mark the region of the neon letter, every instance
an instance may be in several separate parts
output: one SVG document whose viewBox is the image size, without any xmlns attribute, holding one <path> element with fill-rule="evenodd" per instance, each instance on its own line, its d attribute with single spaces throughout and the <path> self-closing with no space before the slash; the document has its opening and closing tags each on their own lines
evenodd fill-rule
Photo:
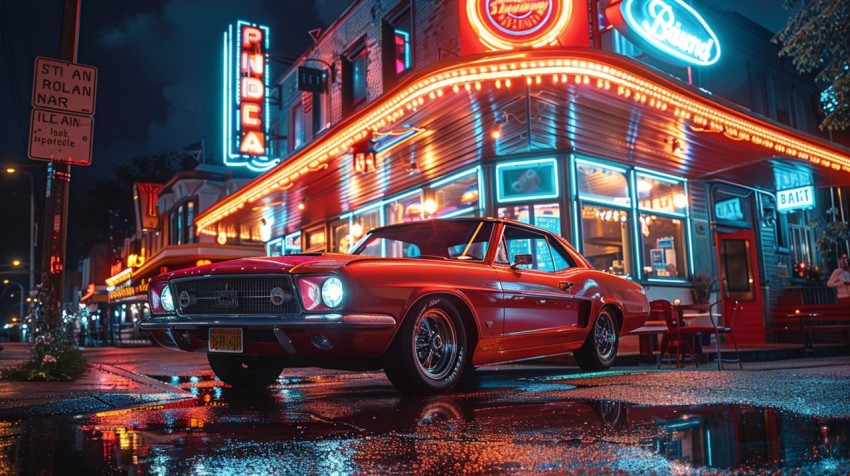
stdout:
<svg viewBox="0 0 850 476">
<path fill-rule="evenodd" d="M 264 85 L 262 81 L 253 77 L 243 77 L 241 81 L 241 99 L 262 99 L 264 96 Z"/>
<path fill-rule="evenodd" d="M 264 72 L 264 58 L 262 54 L 250 54 L 246 52 L 242 52 L 241 71 L 252 75 L 253 76 L 262 76 Z"/>
<path fill-rule="evenodd" d="M 253 45 L 260 45 L 263 37 L 262 31 L 260 29 L 252 27 L 246 27 L 243 29 L 243 33 L 242 48 L 249 48 Z"/>
<path fill-rule="evenodd" d="M 241 106 L 241 121 L 244 127 L 259 127 L 263 124 L 260 116 L 261 108 L 258 104 L 250 103 L 243 103 Z"/>
<path fill-rule="evenodd" d="M 256 131 L 248 131 L 243 138 L 240 148 L 240 152 L 253 155 L 262 155 L 265 153 L 264 144 L 264 135 Z"/>
</svg>

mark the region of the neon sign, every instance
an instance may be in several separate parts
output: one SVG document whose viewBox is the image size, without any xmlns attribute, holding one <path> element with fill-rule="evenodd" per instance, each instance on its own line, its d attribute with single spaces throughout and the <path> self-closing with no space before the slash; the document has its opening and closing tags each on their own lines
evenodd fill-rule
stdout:
<svg viewBox="0 0 850 476">
<path fill-rule="evenodd" d="M 252 170 L 261 171 L 267 170 L 278 163 L 280 159 L 271 159 L 268 155 L 268 144 L 269 104 L 267 91 L 269 82 L 268 59 L 268 27 L 240 21 L 235 26 L 231 25 L 225 33 L 224 82 L 224 134 L 225 166 L 246 166 Z"/>
<path fill-rule="evenodd" d="M 815 206 L 814 191 L 814 187 L 810 185 L 787 190 L 781 190 L 777 191 L 777 211 L 782 212 L 811 208 Z"/>
<path fill-rule="evenodd" d="M 680 0 L 624 0 L 610 4 L 606 9 L 606 15 L 613 25 L 631 40 L 646 50 L 648 46 L 665 54 L 667 58 L 687 65 L 708 66 L 717 62 L 720 57 L 720 45 L 715 34 L 702 17 L 691 7 Z"/>
<path fill-rule="evenodd" d="M 533 47 L 546 46 L 555 43 L 567 25 L 571 11 L 571 2 L 559 0 L 466 0 L 466 11 L 470 24 L 481 42 L 492 50 L 508 50 L 519 47 Z"/>
</svg>

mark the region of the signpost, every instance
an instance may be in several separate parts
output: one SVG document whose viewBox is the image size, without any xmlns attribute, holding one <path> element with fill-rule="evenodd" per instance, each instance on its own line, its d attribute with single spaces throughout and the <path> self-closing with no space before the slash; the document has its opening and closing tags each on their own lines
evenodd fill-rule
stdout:
<svg viewBox="0 0 850 476">
<path fill-rule="evenodd" d="M 52 109 L 65 112 L 89 115 L 94 114 L 97 71 L 94 67 L 72 63 L 44 57 L 36 57 L 32 103 L 34 107 Z"/>
<path fill-rule="evenodd" d="M 28 153 L 29 157 L 33 159 L 60 162 L 88 166 L 91 162 L 91 140 L 93 129 L 93 117 L 63 113 L 37 108 L 32 110 L 30 129 L 30 139 Z"/>
<path fill-rule="evenodd" d="M 31 115 L 28 154 L 31 159 L 87 166 L 91 164 L 93 121 L 92 115 L 95 109 L 95 98 L 97 70 L 93 67 L 42 57 L 36 57 L 32 100 L 33 108 Z"/>
</svg>

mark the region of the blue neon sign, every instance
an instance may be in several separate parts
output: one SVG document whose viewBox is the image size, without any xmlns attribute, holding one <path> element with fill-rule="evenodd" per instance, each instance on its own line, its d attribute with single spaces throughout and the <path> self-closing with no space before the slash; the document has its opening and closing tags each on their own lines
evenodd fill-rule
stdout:
<svg viewBox="0 0 850 476">
<path fill-rule="evenodd" d="M 677 63 L 696 66 L 710 66 L 720 59 L 721 50 L 718 38 L 699 13 L 681 0 L 623 0 L 611 4 L 606 10 L 606 16 L 618 30 L 644 49 L 654 49 L 663 53 L 665 57 Z"/>
</svg>

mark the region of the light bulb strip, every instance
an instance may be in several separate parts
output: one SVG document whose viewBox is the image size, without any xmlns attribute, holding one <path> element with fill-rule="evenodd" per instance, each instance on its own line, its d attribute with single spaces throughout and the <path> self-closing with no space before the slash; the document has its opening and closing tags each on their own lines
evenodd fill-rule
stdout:
<svg viewBox="0 0 850 476">
<path fill-rule="evenodd" d="M 195 222 L 197 233 L 226 217 L 274 192 L 291 188 L 299 178 L 328 167 L 328 162 L 345 154 L 355 142 L 365 139 L 368 132 L 374 133 L 397 122 L 423 105 L 425 101 L 443 98 L 448 90 L 458 93 L 478 90 L 484 82 L 493 82 L 497 88 L 509 88 L 513 80 L 525 80 L 525 84 L 541 84 L 544 77 L 556 84 L 584 86 L 611 93 L 669 114 L 688 124 L 692 130 L 722 134 L 730 140 L 746 140 L 775 152 L 839 171 L 850 172 L 850 156 L 821 147 L 815 142 L 795 138 L 728 108 L 711 106 L 610 63 L 623 62 L 618 57 L 605 52 L 560 51 L 558 55 L 548 52 L 507 53 L 444 67 L 429 73 L 382 101 L 370 106 L 348 125 L 344 125 L 324 139 L 309 145 L 247 187 L 226 198 L 197 217 Z"/>
</svg>

